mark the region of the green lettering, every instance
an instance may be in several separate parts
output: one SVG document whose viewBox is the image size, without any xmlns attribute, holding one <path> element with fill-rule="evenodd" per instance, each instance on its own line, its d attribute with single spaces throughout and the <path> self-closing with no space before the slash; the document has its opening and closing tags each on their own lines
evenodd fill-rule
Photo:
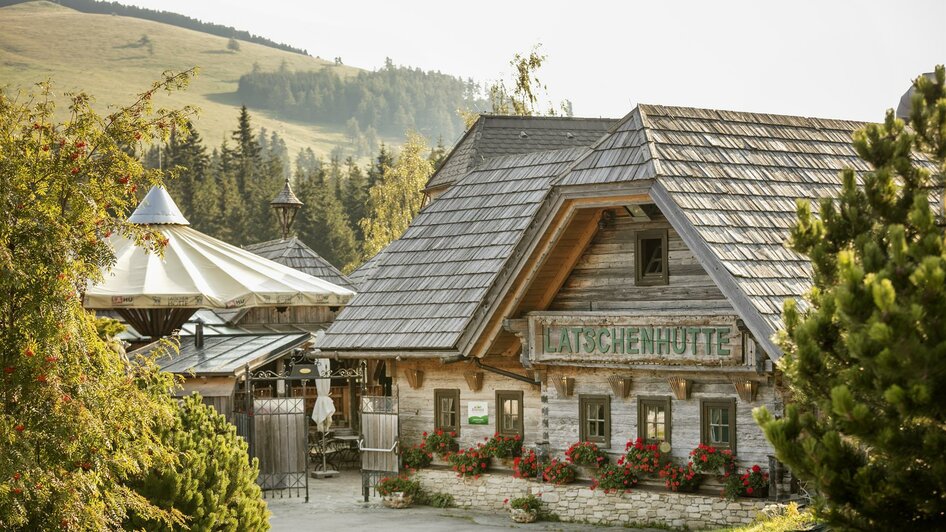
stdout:
<svg viewBox="0 0 946 532">
<path fill-rule="evenodd" d="M 641 350 L 640 350 L 642 354 L 654 354 L 654 329 L 651 327 L 640 327 L 641 343 Z"/>
<path fill-rule="evenodd" d="M 686 329 L 688 338 L 692 338 L 693 339 L 689 342 L 693 355 L 696 355 L 698 350 L 698 337 L 700 330 L 700 328 L 690 327 Z"/>
<path fill-rule="evenodd" d="M 627 354 L 638 354 L 641 352 L 637 346 L 640 341 L 638 337 L 640 330 L 638 327 L 631 327 L 625 329 L 625 334 L 627 346 L 626 350 Z"/>
<path fill-rule="evenodd" d="M 559 348 L 559 352 L 564 353 L 571 353 L 573 352 L 567 328 L 562 327 L 560 331 Z"/>
<path fill-rule="evenodd" d="M 572 352 L 576 354 L 580 352 L 581 340 L 581 334 L 583 329 L 580 327 L 575 327 L 571 329 L 571 330 L 574 335 L 573 350 Z"/>
<path fill-rule="evenodd" d="M 595 333 L 595 329 L 587 327 L 582 330 L 584 337 L 584 343 L 583 348 L 586 353 L 593 353 L 597 348 Z"/>
<path fill-rule="evenodd" d="M 700 330 L 705 334 L 706 355 L 712 355 L 713 336 L 716 331 L 716 328 L 704 328 Z"/>
<path fill-rule="evenodd" d="M 543 344 L 543 348 L 544 352 L 549 353 L 555 353 L 558 351 L 551 346 L 550 337 L 551 331 L 550 327 L 545 327 L 544 332 Z"/>
<path fill-rule="evenodd" d="M 731 354 L 730 348 L 729 350 L 731 329 L 727 327 L 725 328 L 717 328 L 717 338 L 716 340 L 717 354 L 721 356 L 726 356 Z"/>
<path fill-rule="evenodd" d="M 607 353 L 610 351 L 611 345 L 605 345 L 602 340 L 606 335 L 610 341 L 611 334 L 610 330 L 606 328 L 600 328 L 597 334 L 597 341 L 598 347 L 602 353 Z"/>
<path fill-rule="evenodd" d="M 626 334 L 625 328 L 619 327 L 612 330 L 612 347 L 611 351 L 617 354 L 625 354 L 625 339 Z"/>
<path fill-rule="evenodd" d="M 687 347 L 687 339 L 686 330 L 681 327 L 671 329 L 673 332 L 672 346 L 675 354 L 685 354 Z"/>
<path fill-rule="evenodd" d="M 671 329 L 666 327 L 654 327 L 655 343 L 655 348 L 656 354 L 670 354 Z"/>
</svg>

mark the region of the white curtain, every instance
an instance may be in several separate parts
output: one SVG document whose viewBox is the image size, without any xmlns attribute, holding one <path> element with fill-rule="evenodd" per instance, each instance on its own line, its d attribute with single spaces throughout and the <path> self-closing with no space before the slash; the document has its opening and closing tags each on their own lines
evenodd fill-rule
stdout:
<svg viewBox="0 0 946 532">
<path fill-rule="evenodd" d="M 332 421 L 332 416 L 336 410 L 333 402 L 329 395 L 331 383 L 331 379 L 326 378 L 316 379 L 317 399 L 312 414 L 312 419 L 316 424 L 319 431 L 325 432 L 330 428 Z M 327 376 L 331 374 L 330 359 L 317 359 L 315 363 L 320 376 Z"/>
</svg>

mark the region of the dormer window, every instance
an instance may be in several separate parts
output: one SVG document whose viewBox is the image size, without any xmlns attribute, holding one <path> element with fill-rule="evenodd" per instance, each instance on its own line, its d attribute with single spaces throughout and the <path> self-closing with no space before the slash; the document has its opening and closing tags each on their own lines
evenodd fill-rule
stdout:
<svg viewBox="0 0 946 532">
<path fill-rule="evenodd" d="M 635 285 L 642 286 L 667 285 L 669 281 L 667 238 L 667 230 L 638 231 L 636 235 L 635 258 Z"/>
</svg>

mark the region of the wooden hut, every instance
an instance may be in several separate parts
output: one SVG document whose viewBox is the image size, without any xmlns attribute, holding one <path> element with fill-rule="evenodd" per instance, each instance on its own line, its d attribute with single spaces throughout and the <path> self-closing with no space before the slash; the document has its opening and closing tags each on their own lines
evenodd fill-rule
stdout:
<svg viewBox="0 0 946 532">
<path fill-rule="evenodd" d="M 837 193 L 841 168 L 867 169 L 851 147 L 851 132 L 862 124 L 846 121 L 673 107 L 640 105 L 588 145 L 475 160 L 455 176 L 434 175 L 431 201 L 401 238 L 386 247 L 361 281 L 359 292 L 328 330 L 319 347 L 335 356 L 389 359 L 398 388 L 402 439 L 416 443 L 422 432 L 438 428 L 454 429 L 465 446 L 496 432 L 522 435 L 526 442 L 559 455 L 576 441 L 594 441 L 612 455 L 622 454 L 629 440 L 662 441 L 680 460 L 701 443 L 733 451 L 742 465 L 768 464 L 772 450 L 750 412 L 762 404 L 778 415 L 784 408 L 775 363 L 782 354 L 772 337 L 780 328 L 783 299 L 800 297 L 810 285 L 810 262 L 785 246 L 798 198 L 820 199 Z M 443 168 L 473 152 L 479 122 L 456 148 Z M 521 119 L 522 131 L 544 119 Z M 487 418 L 469 415 L 485 405 Z"/>
</svg>

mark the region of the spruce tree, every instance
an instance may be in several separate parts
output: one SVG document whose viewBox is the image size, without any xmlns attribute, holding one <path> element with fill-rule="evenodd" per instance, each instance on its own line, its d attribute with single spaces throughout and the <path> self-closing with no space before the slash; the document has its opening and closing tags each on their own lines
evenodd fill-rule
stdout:
<svg viewBox="0 0 946 532">
<path fill-rule="evenodd" d="M 375 186 L 378 182 L 383 180 L 390 171 L 394 164 L 394 159 L 391 153 L 382 141 L 378 155 L 372 165 L 368 170 L 368 186 L 369 190 Z"/>
<path fill-rule="evenodd" d="M 946 524 L 946 265 L 946 244 L 944 240 L 943 179 L 946 174 L 946 96 L 943 66 L 939 66 L 934 79 L 917 78 L 908 127 L 889 110 L 883 124 L 869 124 L 854 134 L 854 149 L 872 169 L 858 177 L 852 169 L 843 171 L 839 196 L 822 200 L 818 217 L 807 202 L 799 202 L 797 222 L 791 233 L 791 247 L 811 258 L 814 285 L 802 307 L 789 299 L 784 306 L 785 331 L 778 338 L 785 353 L 778 363 L 789 385 L 791 401 L 783 419 L 775 419 L 764 407 L 754 413 L 779 458 L 814 489 L 822 515 L 840 528 L 867 530 L 929 530 Z"/>
<path fill-rule="evenodd" d="M 204 531 L 260 531 L 269 529 L 269 513 L 256 480 L 259 472 L 257 458 L 249 460 L 247 442 L 236 434 L 236 428 L 211 406 L 202 403 L 200 395 L 196 393 L 185 398 L 177 408 L 175 420 L 162 430 L 163 441 L 178 452 L 178 463 L 150 470 L 135 483 L 134 488 L 155 506 L 169 511 L 174 510 L 184 516 L 188 530 L 195 532 Z M 179 528 L 132 513 L 124 524 L 127 529 L 159 531 L 171 531 Z"/>
<path fill-rule="evenodd" d="M 355 162 L 350 156 L 345 163 L 347 176 L 342 196 L 342 201 L 349 224 L 355 232 L 356 239 L 359 243 L 363 241 L 364 235 L 359 222 L 365 217 L 368 200 L 368 186 L 366 178 L 360 167 Z"/>
<path fill-rule="evenodd" d="M 296 225 L 301 240 L 326 260 L 338 267 L 344 266 L 358 259 L 358 247 L 354 232 L 348 223 L 342 205 L 335 196 L 333 188 L 325 178 L 323 170 L 316 173 L 297 177 L 297 194 L 306 206 L 300 210 Z"/>
<path fill-rule="evenodd" d="M 167 185 L 168 190 L 178 205 L 185 217 L 189 219 L 194 215 L 195 211 L 201 208 L 201 204 L 195 202 L 196 191 L 201 181 L 206 177 L 209 159 L 201 138 L 189 121 L 186 130 L 173 130 L 164 150 L 163 167 L 167 169 L 171 175 Z"/>
</svg>

